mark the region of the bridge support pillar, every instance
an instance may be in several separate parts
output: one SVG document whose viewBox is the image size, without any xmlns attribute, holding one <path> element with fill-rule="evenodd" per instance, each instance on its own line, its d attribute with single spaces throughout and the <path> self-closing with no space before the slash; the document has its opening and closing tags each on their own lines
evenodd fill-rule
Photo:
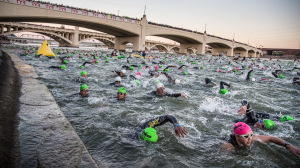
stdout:
<svg viewBox="0 0 300 168">
<path fill-rule="evenodd" d="M 229 48 L 231 49 L 228 49 L 227 54 L 228 57 L 232 57 L 233 55 L 233 48 Z"/>
<path fill-rule="evenodd" d="M 1 34 L 5 33 L 4 32 L 4 26 L 1 26 Z"/>
<path fill-rule="evenodd" d="M 143 50 L 143 46 L 144 46 L 145 49 L 145 46 L 143 45 L 142 44 L 142 40 L 140 36 L 132 36 L 128 37 L 115 37 L 115 44 L 114 49 L 121 50 L 121 51 L 125 51 L 126 47 L 127 42 L 128 43 L 132 43 L 133 45 L 133 51 L 141 51 Z"/>
<path fill-rule="evenodd" d="M 11 26 L 8 26 L 7 28 L 7 32 L 11 32 Z"/>
<path fill-rule="evenodd" d="M 193 48 L 197 49 L 197 54 L 199 54 L 204 55 L 205 51 L 205 44 L 180 44 L 179 53 L 185 53 L 183 54 L 187 53 L 187 49 L 189 48 Z"/>
<path fill-rule="evenodd" d="M 79 27 L 76 26 L 74 31 L 74 35 L 73 33 L 72 38 L 69 39 L 72 41 L 71 47 L 77 47 L 75 48 L 79 47 Z"/>
</svg>

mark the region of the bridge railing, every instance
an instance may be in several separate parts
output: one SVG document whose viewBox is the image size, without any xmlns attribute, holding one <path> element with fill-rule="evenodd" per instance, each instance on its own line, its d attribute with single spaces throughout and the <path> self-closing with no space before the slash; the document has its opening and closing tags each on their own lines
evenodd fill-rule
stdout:
<svg viewBox="0 0 300 168">
<path fill-rule="evenodd" d="M 64 12 L 68 13 L 77 14 L 94 17 L 105 19 L 120 21 L 130 23 L 136 24 L 140 24 L 140 20 L 123 16 L 123 17 L 118 16 L 97 11 L 90 10 L 81 8 L 77 8 L 68 6 L 61 5 L 49 3 L 41 1 L 23 0 L 0 0 L 0 1 L 10 3 L 27 6 L 39 8 L 56 11 Z"/>
</svg>

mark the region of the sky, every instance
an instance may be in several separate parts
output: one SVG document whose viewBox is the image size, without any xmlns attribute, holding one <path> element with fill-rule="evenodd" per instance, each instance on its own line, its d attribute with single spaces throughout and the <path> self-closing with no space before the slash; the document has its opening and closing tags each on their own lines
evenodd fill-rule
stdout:
<svg viewBox="0 0 300 168">
<path fill-rule="evenodd" d="M 109 13 L 118 14 L 122 16 L 127 16 L 135 18 L 142 18 L 146 5 L 146 15 L 148 21 L 165 24 L 197 31 L 204 32 L 206 24 L 206 30 L 208 34 L 214 35 L 226 38 L 245 43 L 249 43 L 250 45 L 259 47 L 261 45 L 265 48 L 285 48 L 300 49 L 300 0 L 112 0 L 49 0 L 52 3 L 62 4 L 77 7 L 97 10 Z M 151 39 L 152 37 L 147 37 Z"/>
</svg>

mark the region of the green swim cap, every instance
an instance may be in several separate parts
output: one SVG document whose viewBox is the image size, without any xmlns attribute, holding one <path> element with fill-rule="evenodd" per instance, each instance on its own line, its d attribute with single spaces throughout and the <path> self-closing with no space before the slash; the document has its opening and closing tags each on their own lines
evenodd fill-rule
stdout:
<svg viewBox="0 0 300 168">
<path fill-rule="evenodd" d="M 131 61 L 127 62 L 130 63 L 131 63 Z"/>
<path fill-rule="evenodd" d="M 97 63 L 99 63 L 98 59 L 96 62 Z"/>
<path fill-rule="evenodd" d="M 156 79 L 155 81 L 154 79 L 154 84 L 157 85 L 155 84 L 160 83 L 160 80 Z"/>
<path fill-rule="evenodd" d="M 140 86 L 140 81 L 138 80 L 134 80 L 138 86 L 139 84 Z"/>
<path fill-rule="evenodd" d="M 139 65 L 139 67 L 144 67 L 141 65 Z"/>
<path fill-rule="evenodd" d="M 283 122 L 290 120 L 294 120 L 293 119 L 291 116 L 285 115 L 281 117 L 280 121 Z"/>
<path fill-rule="evenodd" d="M 237 70 L 235 69 L 232 71 L 237 72 Z"/>
<path fill-rule="evenodd" d="M 249 76 L 252 76 L 252 73 L 250 73 Z"/>
<path fill-rule="evenodd" d="M 119 88 L 118 92 L 120 92 L 124 94 L 126 94 L 126 90 L 125 87 L 120 87 L 122 88 Z"/>
<path fill-rule="evenodd" d="M 184 75 L 187 75 L 188 74 L 185 70 L 184 73 Z"/>
<path fill-rule="evenodd" d="M 98 57 L 95 57 L 95 59 L 98 59 Z"/>
<path fill-rule="evenodd" d="M 82 65 L 81 68 L 82 68 L 86 67 Z"/>
<path fill-rule="evenodd" d="M 67 66 L 63 65 L 62 64 L 61 69 L 65 69 L 66 67 Z"/>
<path fill-rule="evenodd" d="M 170 69 L 165 69 L 166 72 L 170 71 L 168 70 Z"/>
<path fill-rule="evenodd" d="M 262 121 L 264 121 L 266 128 L 267 129 L 271 129 L 275 127 L 273 126 L 275 126 L 273 121 L 269 119 L 265 119 Z"/>
<path fill-rule="evenodd" d="M 85 89 L 88 89 L 88 86 L 86 84 L 82 84 L 84 85 L 81 85 L 80 89 L 81 91 Z"/>
<path fill-rule="evenodd" d="M 280 78 L 284 78 L 284 77 L 281 73 L 279 76 Z"/>
<path fill-rule="evenodd" d="M 193 64 L 194 64 L 194 62 L 190 63 Z"/>
<path fill-rule="evenodd" d="M 85 58 L 82 58 L 82 60 L 85 60 Z"/>
<path fill-rule="evenodd" d="M 130 70 L 134 70 L 134 69 L 131 65 Z"/>
<path fill-rule="evenodd" d="M 198 65 L 200 63 L 197 62 L 196 64 Z"/>
<path fill-rule="evenodd" d="M 226 94 L 228 91 L 226 89 L 222 89 L 220 92 L 220 94 Z"/>
<path fill-rule="evenodd" d="M 149 127 L 145 129 L 142 133 L 142 135 L 141 135 L 144 141 L 157 142 L 158 138 L 158 137 L 157 133 L 155 129 L 151 127 Z"/>
<path fill-rule="evenodd" d="M 160 69 L 162 66 L 163 65 L 159 65 Z"/>
<path fill-rule="evenodd" d="M 64 60 L 63 63 L 66 64 L 69 62 L 66 60 Z"/>
<path fill-rule="evenodd" d="M 106 62 L 109 62 L 108 58 L 107 60 L 106 58 Z"/>
<path fill-rule="evenodd" d="M 81 74 L 81 76 L 86 75 L 88 73 L 86 71 L 82 71 Z"/>
</svg>

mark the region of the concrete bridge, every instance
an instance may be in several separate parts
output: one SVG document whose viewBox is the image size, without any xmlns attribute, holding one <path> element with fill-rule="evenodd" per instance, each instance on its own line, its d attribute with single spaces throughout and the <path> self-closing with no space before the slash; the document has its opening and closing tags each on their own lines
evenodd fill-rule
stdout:
<svg viewBox="0 0 300 168">
<path fill-rule="evenodd" d="M 74 35 L 78 28 L 72 29 L 67 29 L 63 27 L 56 27 L 33 24 L 18 22 L 19 23 L 11 22 L 0 22 L 0 31 L 1 35 L 5 35 L 6 36 L 12 34 L 24 32 L 29 32 L 38 33 L 46 36 L 58 42 L 61 47 L 78 47 L 80 43 L 85 43 L 84 41 L 91 39 L 96 39 L 102 42 L 110 49 L 114 49 L 114 43 L 115 37 L 104 33 L 100 33 L 84 31 L 79 31 L 78 45 L 73 43 Z M 176 44 L 167 43 L 156 41 L 150 40 L 146 40 L 145 47 L 146 51 L 150 51 L 152 49 L 156 49 L 161 52 L 163 51 L 168 52 L 172 50 L 178 53 L 180 45 Z M 37 36 L 32 36 L 36 39 L 38 39 Z M 189 51 L 193 53 L 195 51 Z M 18 38 L 19 40 L 23 38 Z M 30 38 L 25 38 L 28 39 Z"/>
<path fill-rule="evenodd" d="M 146 16 L 139 20 L 128 19 L 116 16 L 113 16 L 96 12 L 87 11 L 83 9 L 75 9 L 43 3 L 32 2 L 24 0 L 0 0 L 0 22 L 42 22 L 62 24 L 73 25 L 79 27 L 83 27 L 106 33 L 115 36 L 114 43 L 114 48 L 120 50 L 125 50 L 125 45 L 132 42 L 134 51 L 142 51 L 146 49 L 146 36 L 157 36 L 170 39 L 180 43 L 179 52 L 182 53 L 187 53 L 188 49 L 196 51 L 197 54 L 204 54 L 206 45 L 212 46 L 213 50 L 212 54 L 217 55 L 220 53 L 224 53 L 228 56 L 232 56 L 239 55 L 247 57 L 258 57 L 263 52 L 255 47 L 246 44 L 223 38 L 214 36 L 204 33 L 196 32 L 188 30 L 176 28 L 169 26 L 156 24 L 147 21 Z M 73 44 L 73 46 L 79 45 L 79 31 L 77 27 L 73 33 L 69 34 L 72 38 L 64 40 L 66 44 Z"/>
</svg>

